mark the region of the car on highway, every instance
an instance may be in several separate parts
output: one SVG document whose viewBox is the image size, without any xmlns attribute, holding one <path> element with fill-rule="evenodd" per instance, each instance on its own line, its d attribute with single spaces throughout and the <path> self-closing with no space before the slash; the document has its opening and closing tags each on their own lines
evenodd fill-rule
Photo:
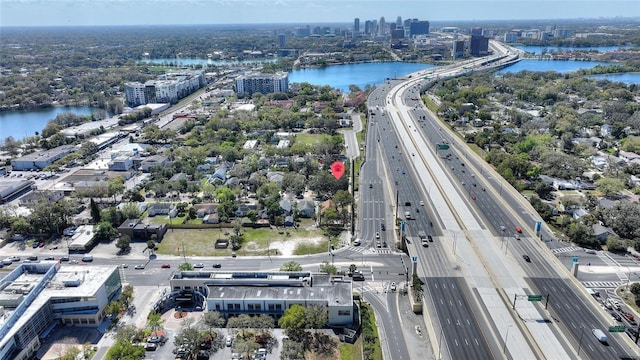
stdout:
<svg viewBox="0 0 640 360">
<path fill-rule="evenodd" d="M 383 222 L 381 225 L 381 231 L 385 231 L 386 229 L 385 225 Z"/>
<path fill-rule="evenodd" d="M 216 263 L 211 266 L 214 268 L 221 268 L 222 265 L 220 263 Z"/>
<path fill-rule="evenodd" d="M 171 265 L 167 263 L 165 263 L 161 265 L 161 268 L 171 268 Z"/>
<path fill-rule="evenodd" d="M 518 226 L 516 226 L 515 229 L 517 233 L 522 233 L 522 228 Z"/>
<path fill-rule="evenodd" d="M 612 311 L 611 314 L 614 319 L 619 322 L 622 322 L 622 316 L 618 313 L 614 311 Z"/>
<path fill-rule="evenodd" d="M 192 267 L 197 268 L 204 268 L 204 264 L 202 263 L 197 263 L 192 265 L 194 266 Z"/>
<path fill-rule="evenodd" d="M 135 265 L 134 269 L 138 270 L 145 269 L 145 265 L 141 264 L 137 265 Z"/>
<path fill-rule="evenodd" d="M 45 260 L 50 261 L 51 260 L 55 260 L 55 258 L 51 256 L 49 256 L 44 259 Z"/>
<path fill-rule="evenodd" d="M 353 281 L 365 281 L 365 277 L 362 273 L 358 272 L 355 272 L 352 277 Z"/>
<path fill-rule="evenodd" d="M 29 256 L 28 255 L 27 260 L 31 261 L 35 261 L 39 259 L 38 258 L 37 256 Z"/>
<path fill-rule="evenodd" d="M 531 260 L 529 256 L 525 254 L 526 255 L 522 255 L 523 259 L 527 262 L 531 262 Z"/>
<path fill-rule="evenodd" d="M 379 232 L 376 232 L 375 237 L 377 239 L 381 238 L 380 237 Z"/>
<path fill-rule="evenodd" d="M 427 235 L 428 240 L 429 242 L 433 242 L 433 238 L 432 235 Z"/>
<path fill-rule="evenodd" d="M 121 268 L 126 268 L 124 269 L 128 268 L 128 264 L 121 264 Z"/>
<path fill-rule="evenodd" d="M 420 206 L 424 206 L 424 201 L 420 200 L 419 204 L 420 202 Z"/>
</svg>

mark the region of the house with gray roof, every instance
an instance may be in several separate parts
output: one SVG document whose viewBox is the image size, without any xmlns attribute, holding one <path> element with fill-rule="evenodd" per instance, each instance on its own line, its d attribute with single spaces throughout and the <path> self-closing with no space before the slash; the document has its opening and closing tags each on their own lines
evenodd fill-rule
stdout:
<svg viewBox="0 0 640 360">
<path fill-rule="evenodd" d="M 314 202 L 308 200 L 298 201 L 298 215 L 303 218 L 311 218 L 315 215 L 315 211 L 316 207 Z"/>
</svg>

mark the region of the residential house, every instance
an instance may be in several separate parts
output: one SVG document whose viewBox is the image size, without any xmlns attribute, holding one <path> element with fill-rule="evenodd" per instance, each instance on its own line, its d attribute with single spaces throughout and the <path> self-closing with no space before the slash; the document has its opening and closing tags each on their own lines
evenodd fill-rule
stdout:
<svg viewBox="0 0 640 360">
<path fill-rule="evenodd" d="M 282 183 L 284 174 L 281 172 L 268 172 L 266 175 L 267 178 L 269 182 L 272 182 L 276 184 L 280 187 L 282 186 Z"/>
<path fill-rule="evenodd" d="M 279 203 L 281 211 L 282 214 L 287 215 L 292 215 L 293 211 L 293 206 L 290 200 L 281 200 Z"/>
<path fill-rule="evenodd" d="M 203 223 L 206 224 L 216 224 L 220 223 L 220 219 L 218 214 L 216 213 L 210 213 L 212 214 L 208 214 L 203 217 Z"/>
<path fill-rule="evenodd" d="M 22 197 L 19 202 L 21 206 L 27 206 L 27 207 L 35 205 L 42 201 L 49 203 L 56 202 L 64 197 L 64 192 L 60 190 L 36 190 Z"/>
<path fill-rule="evenodd" d="M 150 168 L 158 167 L 165 168 L 168 162 L 168 158 L 164 156 L 160 155 L 154 155 L 143 159 L 141 162 L 140 166 L 140 170 L 147 173 L 150 172 Z"/>
<path fill-rule="evenodd" d="M 314 202 L 308 200 L 298 201 L 298 215 L 303 218 L 312 218 L 315 214 L 315 209 L 316 207 Z"/>
<path fill-rule="evenodd" d="M 593 233 L 594 237 L 600 241 L 600 243 L 606 243 L 607 240 L 610 235 L 616 235 L 611 228 L 607 227 L 604 226 L 598 223 L 593 225 L 592 224 Z"/>
<path fill-rule="evenodd" d="M 285 216 L 285 217 L 283 225 L 287 227 L 289 227 L 294 226 L 295 222 L 294 221 L 294 217 L 291 215 L 290 215 Z"/>
<path fill-rule="evenodd" d="M 207 215 L 213 214 L 216 213 L 217 206 L 216 204 L 208 203 L 203 203 L 201 204 L 196 204 L 193 206 L 196 211 L 197 217 L 199 218 L 203 218 Z"/>
<path fill-rule="evenodd" d="M 577 220 L 578 219 L 580 219 L 585 216 L 589 214 L 589 213 L 586 209 L 582 208 L 577 208 L 572 210 L 572 217 Z"/>
<path fill-rule="evenodd" d="M 633 152 L 621 151 L 620 150 L 618 156 L 626 162 L 628 163 L 629 162 L 640 160 L 640 155 L 637 154 Z"/>
<path fill-rule="evenodd" d="M 153 203 L 149 205 L 148 210 L 148 216 L 167 215 L 172 218 L 176 216 L 178 211 L 174 204 L 170 203 Z"/>
</svg>

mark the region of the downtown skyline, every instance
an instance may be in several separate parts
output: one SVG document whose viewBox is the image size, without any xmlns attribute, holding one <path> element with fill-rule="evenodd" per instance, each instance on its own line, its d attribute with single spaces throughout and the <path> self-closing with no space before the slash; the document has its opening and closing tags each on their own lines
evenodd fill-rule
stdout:
<svg viewBox="0 0 640 360">
<path fill-rule="evenodd" d="M 417 18 L 430 21 L 459 21 L 524 20 L 621 18 L 640 17 L 640 2 L 633 0 L 562 0 L 558 1 L 546 0 L 539 1 L 527 0 L 421 0 L 398 1 L 366 0 L 326 0 L 320 1 L 298 0 L 194 0 L 187 1 L 169 0 L 141 0 L 137 1 L 119 0 L 1 0 L 0 5 L 0 26 L 79 26 L 160 25 L 306 23 L 352 23 L 354 18 L 358 18 L 363 22 L 367 20 L 376 20 L 382 17 L 393 21 L 399 16 L 403 18 Z"/>
</svg>

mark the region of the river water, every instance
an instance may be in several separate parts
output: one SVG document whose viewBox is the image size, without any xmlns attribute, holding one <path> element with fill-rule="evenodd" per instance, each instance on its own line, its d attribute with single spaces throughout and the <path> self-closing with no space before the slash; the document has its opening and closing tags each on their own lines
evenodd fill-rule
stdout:
<svg viewBox="0 0 640 360">
<path fill-rule="evenodd" d="M 296 70 L 289 73 L 289 83 L 298 83 L 307 82 L 314 85 L 327 85 L 348 92 L 351 84 L 363 89 L 368 85 L 379 85 L 387 78 L 399 77 L 421 70 L 434 67 L 430 64 L 395 62 L 375 62 L 329 66 L 322 68 L 317 68 Z M 22 139 L 26 136 L 32 136 L 43 129 L 49 121 L 55 118 L 58 113 L 69 111 L 81 115 L 90 115 L 93 109 L 89 107 L 62 107 L 27 111 L 10 111 L 0 112 L 0 144 L 6 137 L 11 136 L 17 139 Z M 523 70 L 536 71 L 553 71 L 564 73 L 611 63 L 591 61 L 556 61 L 525 59 L 507 68 L 501 70 L 501 72 L 518 72 Z M 640 73 L 598 75 L 594 78 L 640 84 Z M 212 61 L 197 59 L 155 59 L 148 62 L 159 64 L 167 64 L 176 61 L 183 65 L 201 64 L 212 63 Z M 519 47 L 523 50 L 536 53 L 541 52 L 544 47 Z M 613 51 L 619 47 L 598 47 L 589 49 L 603 51 Z M 555 48 L 546 47 L 549 52 Z"/>
</svg>

